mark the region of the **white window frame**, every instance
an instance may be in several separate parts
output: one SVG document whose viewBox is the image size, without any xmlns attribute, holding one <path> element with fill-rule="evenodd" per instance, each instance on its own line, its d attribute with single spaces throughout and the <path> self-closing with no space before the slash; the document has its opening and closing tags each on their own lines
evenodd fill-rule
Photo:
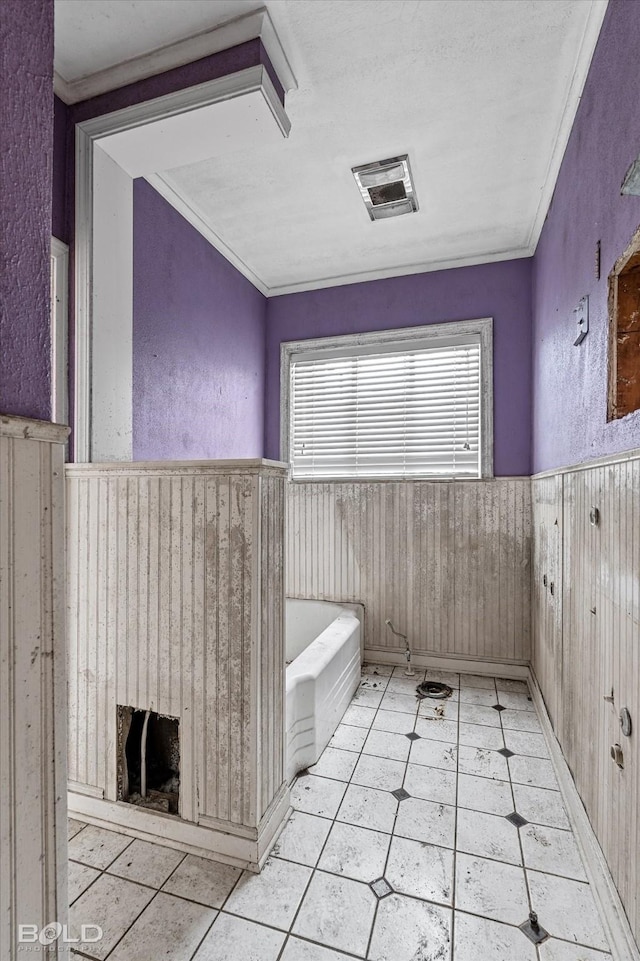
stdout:
<svg viewBox="0 0 640 961">
<path fill-rule="evenodd" d="M 50 249 L 51 267 L 51 410 L 53 422 L 68 425 L 68 280 L 69 246 L 52 236 Z"/>
<path fill-rule="evenodd" d="M 280 409 L 281 415 L 280 446 L 281 460 L 288 464 L 290 457 L 291 414 L 291 365 L 297 355 L 316 353 L 319 358 L 337 350 L 354 350 L 360 347 L 369 352 L 376 348 L 382 352 L 390 346 L 406 345 L 407 351 L 419 346 L 434 347 L 452 340 L 469 336 L 479 337 L 481 349 L 480 372 L 480 479 L 493 478 L 493 318 L 480 318 L 457 322 L 450 322 L 414 327 L 286 342 L 281 343 L 280 358 Z M 379 478 L 383 480 L 444 480 L 427 474 L 422 476 L 403 476 Z M 365 476 L 339 476 L 335 480 L 359 481 L 371 481 L 377 478 Z M 306 483 L 325 482 L 332 479 L 326 477 L 293 479 Z"/>
</svg>

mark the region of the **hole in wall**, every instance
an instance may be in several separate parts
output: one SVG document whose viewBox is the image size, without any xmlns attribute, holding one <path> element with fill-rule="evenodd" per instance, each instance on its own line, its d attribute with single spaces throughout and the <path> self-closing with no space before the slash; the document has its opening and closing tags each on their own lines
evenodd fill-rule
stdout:
<svg viewBox="0 0 640 961">
<path fill-rule="evenodd" d="M 609 277 L 609 371 L 608 420 L 618 419 L 640 408 L 640 228 L 638 228 L 629 245 L 616 263 Z"/>
<path fill-rule="evenodd" d="M 118 739 L 117 794 L 118 800 L 151 810 L 171 814 L 179 814 L 180 763 L 179 719 L 127 706 L 117 705 L 117 725 Z"/>
</svg>

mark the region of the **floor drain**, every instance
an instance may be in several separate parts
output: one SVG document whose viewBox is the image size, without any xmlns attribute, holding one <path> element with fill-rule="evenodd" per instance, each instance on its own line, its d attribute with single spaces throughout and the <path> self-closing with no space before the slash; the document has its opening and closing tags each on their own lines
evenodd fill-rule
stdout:
<svg viewBox="0 0 640 961">
<path fill-rule="evenodd" d="M 452 695 L 452 688 L 444 683 L 426 680 L 417 686 L 416 690 L 418 697 L 423 698 L 428 697 L 438 699 L 445 699 Z"/>
</svg>

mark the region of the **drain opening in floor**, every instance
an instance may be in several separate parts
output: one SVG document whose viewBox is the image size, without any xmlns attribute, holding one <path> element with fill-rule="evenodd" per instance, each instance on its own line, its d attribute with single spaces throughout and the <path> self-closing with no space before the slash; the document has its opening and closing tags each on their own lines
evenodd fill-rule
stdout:
<svg viewBox="0 0 640 961">
<path fill-rule="evenodd" d="M 419 698 L 427 698 L 444 699 L 450 697 L 453 692 L 451 687 L 443 683 L 439 682 L 426 680 L 417 686 L 416 693 Z"/>
</svg>

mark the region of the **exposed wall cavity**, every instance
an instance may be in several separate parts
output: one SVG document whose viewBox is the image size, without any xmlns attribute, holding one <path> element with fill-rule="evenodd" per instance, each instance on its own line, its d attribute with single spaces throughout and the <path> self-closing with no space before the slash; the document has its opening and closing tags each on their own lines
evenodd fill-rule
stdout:
<svg viewBox="0 0 640 961">
<path fill-rule="evenodd" d="M 117 761 L 118 799 L 140 807 L 168 814 L 179 814 L 180 759 L 179 718 L 169 717 L 150 710 L 137 710 L 131 707 L 118 705 L 117 712 L 118 757 Z"/>
<path fill-rule="evenodd" d="M 617 262 L 609 280 L 609 419 L 621 418 L 640 409 L 640 228 L 634 236 L 628 248 Z"/>
</svg>

